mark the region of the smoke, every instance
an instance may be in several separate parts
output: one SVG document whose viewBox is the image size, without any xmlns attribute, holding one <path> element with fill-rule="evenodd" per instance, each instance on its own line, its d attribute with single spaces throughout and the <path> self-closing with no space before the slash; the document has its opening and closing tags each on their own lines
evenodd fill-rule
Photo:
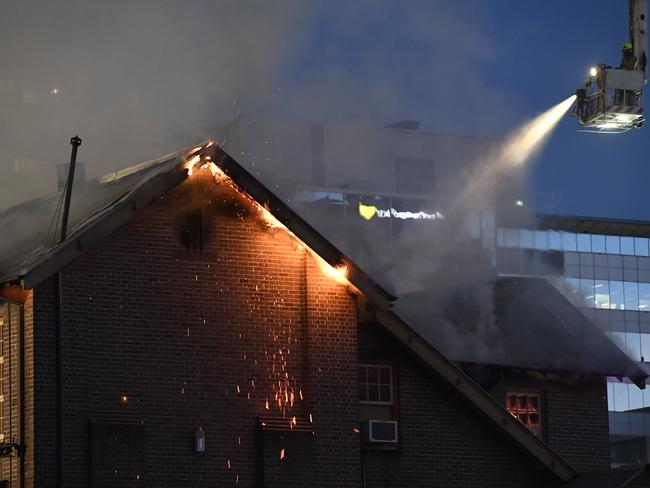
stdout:
<svg viewBox="0 0 650 488">
<path fill-rule="evenodd" d="M 69 158 L 68 138 L 78 131 L 84 141 L 79 153 L 90 178 L 214 136 L 217 128 L 233 121 L 252 120 L 265 115 L 322 121 L 347 119 L 357 125 L 385 123 L 405 116 L 424 120 L 424 129 L 475 133 L 500 132 L 518 118 L 522 106 L 514 95 L 485 80 L 509 50 L 489 36 L 490 11 L 478 1 L 462 5 L 418 0 L 406 8 L 399 2 L 385 2 L 380 9 L 374 1 L 329 3 L 243 1 L 193 1 L 90 2 L 75 0 L 51 3 L 12 0 L 2 5 L 0 58 L 8 68 L 0 77 L 0 104 L 11 109 L 1 113 L 1 207 L 55 188 L 54 165 Z M 423 286 L 442 273 L 434 258 L 475 246 L 465 235 L 466 222 L 503 187 L 503 167 L 471 156 L 462 167 L 480 169 L 460 175 L 469 182 L 446 207 L 454 209 L 441 224 L 405 233 L 388 249 L 389 243 L 351 231 L 343 249 L 396 285 Z M 352 150 L 360 145 L 339 135 L 340 154 L 328 158 L 327 183 L 372 188 L 376 157 L 390 146 Z M 269 139 L 267 148 L 278 144 L 290 151 L 305 145 L 304 134 L 271 141 L 263 132 L 237 145 L 229 141 L 225 148 L 243 163 L 255 164 L 254 171 L 266 184 L 296 177 L 296 167 L 266 153 L 242 162 L 251 143 Z M 544 138 L 524 127 L 515 144 L 505 145 L 496 157 L 504 167 L 516 165 L 517 158 L 528 157 Z M 433 149 L 431 157 L 443 162 L 460 148 Z M 471 269 L 448 274 L 468 277 L 486 265 L 473 259 Z M 519 178 L 522 170 L 513 168 L 507 179 Z M 325 235 L 340 243 L 340 237 L 325 228 Z M 296 150 L 295 159 L 301 162 L 305 153 Z M 442 188 L 431 188 L 434 197 Z"/>
<path fill-rule="evenodd" d="M 55 164 L 68 161 L 70 152 L 69 140 L 76 132 L 84 139 L 78 155 L 91 178 L 188 146 L 213 135 L 216 127 L 233 120 L 239 112 L 266 104 L 274 92 L 278 77 L 303 41 L 304 31 L 296 26 L 308 24 L 313 8 L 299 0 L 264 1 L 260 0 L 237 1 L 175 0 L 109 1 L 64 0 L 55 2 L 35 0 L 4 0 L 0 7 L 0 176 L 0 208 L 56 189 Z"/>
<path fill-rule="evenodd" d="M 419 289 L 438 288 L 441 282 L 445 290 L 452 289 L 454 284 L 489 279 L 494 276 L 494 269 L 486 250 L 481 248 L 469 229 L 476 226 L 476 217 L 498 210 L 502 213 L 515 211 L 520 222 L 532 222 L 533 217 L 523 209 L 516 208 L 513 200 L 507 205 L 510 196 L 507 192 L 507 187 L 520 177 L 525 165 L 538 154 L 561 118 L 566 114 L 575 99 L 574 95 L 515 129 L 500 145 L 471 165 L 472 169 L 459 189 L 456 196 L 451 202 L 444 222 L 418 232 L 404 234 L 396 244 L 401 255 L 409 258 L 394 263 L 387 275 L 398 291 L 414 291 Z M 506 206 L 501 202 L 504 192 L 506 196 Z M 486 289 L 486 293 L 491 293 L 491 289 Z"/>
<path fill-rule="evenodd" d="M 417 0 L 405 7 L 401 2 L 302 2 L 298 0 L 263 1 L 149 0 L 129 2 L 6 0 L 0 8 L 0 108 L 0 208 L 55 189 L 55 165 L 69 159 L 68 139 L 77 132 L 84 141 L 79 154 L 91 178 L 212 137 L 222 141 L 218 128 L 236 119 L 270 117 L 327 122 L 344 120 L 359 125 L 381 125 L 406 116 L 424 121 L 422 129 L 449 132 L 496 133 L 516 121 L 522 104 L 511 92 L 485 80 L 509 50 L 489 37 L 489 8 L 477 1 L 463 4 Z M 371 165 L 370 157 L 358 160 L 358 166 Z M 286 140 L 286 144 L 300 145 L 300 140 Z M 278 170 L 268 166 L 268 174 Z"/>
<path fill-rule="evenodd" d="M 493 200 L 492 190 L 499 188 L 498 181 L 507 177 L 509 172 L 515 172 L 538 154 L 560 120 L 569 111 L 577 96 L 571 96 L 529 121 L 516 128 L 505 140 L 501 147 L 493 154 L 479 162 L 474 172 L 461 192 L 454 208 L 464 209 L 477 207 L 481 202 L 486 203 Z"/>
</svg>

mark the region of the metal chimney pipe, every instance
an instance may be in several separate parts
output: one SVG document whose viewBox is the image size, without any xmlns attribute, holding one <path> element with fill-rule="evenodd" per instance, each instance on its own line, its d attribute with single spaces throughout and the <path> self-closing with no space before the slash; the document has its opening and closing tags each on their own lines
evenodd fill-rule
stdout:
<svg viewBox="0 0 650 488">
<path fill-rule="evenodd" d="M 73 183 L 74 181 L 75 167 L 78 147 L 83 143 L 77 134 L 69 140 L 72 147 L 70 165 L 65 190 L 65 197 L 62 221 L 60 242 L 64 241 L 66 237 L 69 212 L 70 203 Z"/>
</svg>

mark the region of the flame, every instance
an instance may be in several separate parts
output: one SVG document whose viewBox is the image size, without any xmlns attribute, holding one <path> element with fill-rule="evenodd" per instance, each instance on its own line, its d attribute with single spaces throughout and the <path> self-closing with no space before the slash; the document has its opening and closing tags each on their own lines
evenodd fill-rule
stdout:
<svg viewBox="0 0 650 488">
<path fill-rule="evenodd" d="M 199 153 L 193 155 L 185 162 L 185 167 L 188 172 L 188 176 L 192 176 L 196 170 L 208 169 L 218 183 L 225 182 L 232 188 L 247 199 L 258 212 L 261 218 L 266 225 L 271 228 L 284 230 L 315 258 L 322 272 L 338 283 L 345 284 L 350 284 L 348 280 L 348 267 L 345 263 L 333 266 L 321 257 L 308 246 L 280 221 L 276 218 L 268 207 L 261 205 L 240 189 L 229 176 L 220 169 L 212 160 L 210 156 L 203 156 Z M 205 146 L 206 148 L 215 143 L 211 141 Z"/>
<path fill-rule="evenodd" d="M 285 450 L 283 447 L 280 452 L 279 458 L 280 460 L 284 459 L 285 455 Z"/>
<path fill-rule="evenodd" d="M 321 271 L 327 276 L 328 276 L 337 282 L 344 284 L 348 283 L 348 266 L 345 264 L 341 264 L 333 266 L 312 251 L 312 255 L 315 257 Z"/>
</svg>

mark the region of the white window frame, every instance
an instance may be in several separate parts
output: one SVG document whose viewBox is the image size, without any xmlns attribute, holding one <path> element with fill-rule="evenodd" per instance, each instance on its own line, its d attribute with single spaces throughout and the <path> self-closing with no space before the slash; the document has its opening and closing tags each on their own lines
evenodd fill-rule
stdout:
<svg viewBox="0 0 650 488">
<path fill-rule="evenodd" d="M 377 364 L 362 363 L 358 364 L 358 369 L 365 368 L 381 368 L 388 369 L 389 375 L 389 379 L 390 401 L 383 401 L 359 400 L 359 404 L 370 405 L 379 405 L 392 406 L 394 403 L 394 382 L 393 369 L 391 365 L 381 364 Z M 378 387 L 384 384 L 382 383 L 377 383 Z M 371 384 L 370 382 L 365 384 Z"/>
</svg>

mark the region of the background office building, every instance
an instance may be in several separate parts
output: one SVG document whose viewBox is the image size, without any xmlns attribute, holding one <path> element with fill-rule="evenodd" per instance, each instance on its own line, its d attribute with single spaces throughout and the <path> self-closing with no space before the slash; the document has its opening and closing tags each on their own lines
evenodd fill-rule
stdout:
<svg viewBox="0 0 650 488">
<path fill-rule="evenodd" d="M 307 216 L 325 235 L 399 295 L 430 285 L 431 281 L 417 282 L 414 278 L 429 256 L 437 257 L 431 248 L 445 244 L 439 233 L 450 231 L 443 218 L 454 213 L 463 202 L 458 200 L 477 163 L 500 143 L 495 140 L 417 132 L 417 123 L 406 121 L 379 129 L 359 128 L 352 123 L 335 126 L 316 124 L 267 122 L 241 119 L 227 130 L 222 144 L 268 184 L 272 185 L 294 209 Z M 533 275 L 549 277 L 550 282 L 582 309 L 585 314 L 642 368 L 650 358 L 650 223 L 566 217 L 531 215 L 521 200 L 523 175 L 514 174 L 482 199 L 480 208 L 465 210 L 463 223 L 466 242 L 453 242 L 481 254 L 481 263 L 488 262 L 494 275 Z M 650 462 L 650 390 L 642 390 L 624 378 L 608 377 L 607 389 L 612 466 Z M 403 218 L 404 212 L 423 213 L 434 218 Z M 458 263 L 463 266 L 467 253 Z"/>
</svg>

